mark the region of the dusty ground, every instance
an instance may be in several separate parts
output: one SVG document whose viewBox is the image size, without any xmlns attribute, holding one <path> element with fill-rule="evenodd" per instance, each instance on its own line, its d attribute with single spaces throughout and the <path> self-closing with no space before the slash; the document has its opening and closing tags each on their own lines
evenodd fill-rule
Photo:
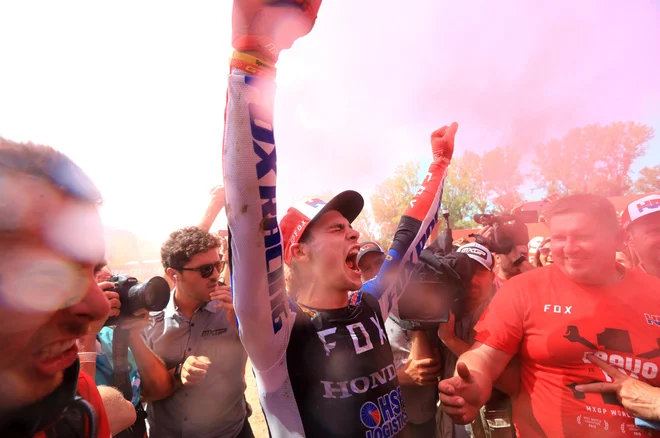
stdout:
<svg viewBox="0 0 660 438">
<path fill-rule="evenodd" d="M 245 376 L 247 387 L 245 395 L 248 402 L 251 406 L 253 410 L 253 413 L 249 420 L 251 427 L 256 438 L 268 438 L 268 433 L 266 423 L 260 406 L 256 384 L 250 361 L 248 360 L 246 368 L 246 372 Z"/>
</svg>

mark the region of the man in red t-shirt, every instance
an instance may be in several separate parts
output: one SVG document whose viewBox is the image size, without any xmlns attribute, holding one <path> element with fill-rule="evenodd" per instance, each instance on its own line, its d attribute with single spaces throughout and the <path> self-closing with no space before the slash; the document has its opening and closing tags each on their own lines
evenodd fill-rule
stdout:
<svg viewBox="0 0 660 438">
<path fill-rule="evenodd" d="M 621 221 L 624 228 L 628 231 L 627 242 L 628 247 L 636 254 L 640 262 L 636 269 L 659 278 L 660 278 L 660 194 L 654 194 L 642 198 L 629 204 L 622 214 Z"/>
<path fill-rule="evenodd" d="M 615 394 L 584 393 L 576 390 L 577 385 L 613 380 L 606 372 L 589 360 L 594 355 L 626 374 L 655 386 L 659 385 L 660 347 L 660 280 L 636 271 L 626 270 L 615 262 L 615 254 L 623 245 L 624 236 L 613 205 L 603 197 L 592 195 L 572 195 L 553 203 L 547 212 L 555 264 L 511 278 L 497 293 L 476 327 L 476 342 L 471 350 L 461 356 L 456 375 L 439 383 L 443 411 L 459 423 L 467 423 L 475 418 L 481 405 L 488 399 L 493 384 L 514 354 L 520 357 L 521 391 L 513 401 L 514 423 L 521 437 L 650 436 L 650 432 L 635 426 L 634 420 L 622 407 Z"/>
<path fill-rule="evenodd" d="M 0 436 L 43 436 L 43 431 L 49 429 L 57 432 L 57 436 L 88 436 L 92 417 L 103 438 L 109 437 L 104 409 L 98 409 L 98 392 L 92 384 L 88 390 L 95 413 L 84 403 L 76 400 L 79 380 L 77 339 L 88 331 L 90 322 L 106 317 L 110 305 L 94 279 L 95 271 L 101 267 L 105 252 L 103 230 L 98 210 L 101 196 L 87 175 L 64 155 L 46 146 L 16 143 L 0 138 L 0 353 Z M 87 412 L 86 421 L 70 414 L 77 409 Z"/>
</svg>

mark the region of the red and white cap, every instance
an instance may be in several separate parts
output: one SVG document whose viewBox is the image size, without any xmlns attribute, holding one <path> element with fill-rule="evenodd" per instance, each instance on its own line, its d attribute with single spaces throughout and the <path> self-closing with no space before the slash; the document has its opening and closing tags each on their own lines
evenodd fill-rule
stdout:
<svg viewBox="0 0 660 438">
<path fill-rule="evenodd" d="M 660 194 L 653 194 L 634 201 L 628 205 L 621 215 L 621 224 L 624 229 L 626 229 L 636 220 L 649 214 L 660 213 Z"/>
<path fill-rule="evenodd" d="M 355 220 L 360 213 L 364 205 L 364 200 L 358 192 L 349 190 L 340 193 L 334 197 L 327 203 L 321 199 L 315 198 L 300 202 L 289 208 L 287 212 L 280 222 L 279 226 L 282 238 L 284 261 L 288 265 L 291 259 L 290 250 L 291 245 L 299 242 L 308 226 L 314 223 L 314 221 L 326 212 L 336 210 L 340 213 L 351 223 Z"/>
</svg>

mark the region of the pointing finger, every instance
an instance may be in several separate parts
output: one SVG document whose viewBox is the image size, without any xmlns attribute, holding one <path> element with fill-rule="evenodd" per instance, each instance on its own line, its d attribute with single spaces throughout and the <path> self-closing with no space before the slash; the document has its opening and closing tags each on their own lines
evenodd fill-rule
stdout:
<svg viewBox="0 0 660 438">
<path fill-rule="evenodd" d="M 626 377 L 627 376 L 613 366 L 594 355 L 590 354 L 585 357 L 592 363 L 600 367 L 604 371 L 611 377 L 615 380 L 622 377 Z"/>
<path fill-rule="evenodd" d="M 599 382 L 598 383 L 584 384 L 575 386 L 575 390 L 580 392 L 587 393 L 600 393 L 617 392 L 617 383 Z"/>
</svg>

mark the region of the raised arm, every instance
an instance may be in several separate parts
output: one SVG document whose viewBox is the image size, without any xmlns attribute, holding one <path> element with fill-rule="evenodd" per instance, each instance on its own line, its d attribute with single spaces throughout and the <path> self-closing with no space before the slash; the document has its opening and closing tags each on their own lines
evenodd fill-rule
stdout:
<svg viewBox="0 0 660 438">
<path fill-rule="evenodd" d="M 239 334 L 253 365 L 260 370 L 267 370 L 280 361 L 286 349 L 295 316 L 289 309 L 284 279 L 281 237 L 277 221 L 276 198 L 276 178 L 277 168 L 273 121 L 275 63 L 280 49 L 289 48 L 297 38 L 309 32 L 314 23 L 321 0 L 267 2 L 253 0 L 234 2 L 233 19 L 233 45 L 235 49 L 228 86 L 223 157 L 224 181 L 229 232 L 231 277 L 234 295 L 234 306 L 239 323 Z M 286 27 L 277 27 L 286 21 Z"/>
<path fill-rule="evenodd" d="M 209 203 L 199 224 L 198 227 L 208 232 L 209 232 L 221 210 L 225 207 L 225 191 L 223 186 L 216 186 L 211 190 Z"/>
<path fill-rule="evenodd" d="M 438 221 L 444 181 L 454 148 L 454 138 L 458 127 L 457 123 L 452 123 L 450 127 L 445 126 L 434 132 L 431 137 L 432 150 L 434 159 L 429 168 L 420 188 L 411 201 L 401 218 L 390 249 L 377 277 L 364 284 L 363 290 L 376 296 L 379 300 L 382 314 L 384 319 L 396 308 L 396 304 L 411 277 L 412 269 Z"/>
</svg>

